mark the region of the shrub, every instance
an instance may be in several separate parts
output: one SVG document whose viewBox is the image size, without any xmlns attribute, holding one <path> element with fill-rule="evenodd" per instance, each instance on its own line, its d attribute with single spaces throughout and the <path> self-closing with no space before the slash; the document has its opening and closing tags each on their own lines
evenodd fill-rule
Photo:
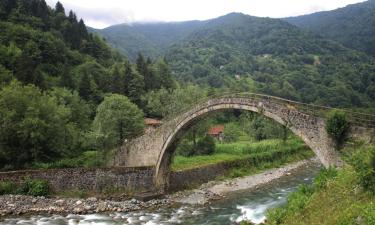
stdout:
<svg viewBox="0 0 375 225">
<path fill-rule="evenodd" d="M 213 153 L 214 153 L 215 149 L 215 142 L 214 138 L 208 135 L 198 141 L 197 146 L 197 154 L 202 155 L 209 155 Z"/>
<path fill-rule="evenodd" d="M 225 126 L 224 139 L 224 141 L 228 143 L 230 142 L 234 142 L 238 141 L 239 138 L 242 134 L 240 127 L 235 123 L 230 123 Z"/>
<path fill-rule="evenodd" d="M 0 195 L 8 194 L 12 194 L 13 193 L 15 188 L 13 187 L 15 187 L 14 183 L 13 183 L 9 181 L 1 181 L 0 184 Z"/>
<path fill-rule="evenodd" d="M 32 179 L 28 178 L 23 182 L 17 192 L 20 194 L 36 196 L 45 196 L 49 195 L 50 191 L 49 185 L 48 182 L 41 180 L 36 179 Z"/>
<path fill-rule="evenodd" d="M 185 157 L 189 157 L 194 155 L 195 154 L 195 150 L 193 145 L 188 142 L 187 140 L 184 140 L 180 142 L 177 148 L 176 153 L 178 155 L 180 155 Z"/>
<path fill-rule="evenodd" d="M 349 126 L 346 116 L 346 113 L 338 110 L 333 110 L 335 111 L 330 112 L 327 119 L 326 126 L 326 132 L 331 136 L 338 146 L 341 144 L 345 137 L 346 132 Z"/>
<path fill-rule="evenodd" d="M 371 148 L 369 149 L 361 149 L 359 150 L 355 153 L 353 155 L 350 159 L 350 163 L 354 168 L 357 173 L 358 178 L 361 185 L 364 189 L 369 191 L 375 193 L 375 148 Z"/>
<path fill-rule="evenodd" d="M 321 170 L 319 174 L 316 177 L 314 181 L 314 187 L 318 188 L 316 189 L 321 189 L 326 187 L 328 181 L 332 179 L 333 178 L 337 177 L 338 172 L 336 168 L 331 167 L 327 169 L 325 169 L 325 168 Z"/>
</svg>

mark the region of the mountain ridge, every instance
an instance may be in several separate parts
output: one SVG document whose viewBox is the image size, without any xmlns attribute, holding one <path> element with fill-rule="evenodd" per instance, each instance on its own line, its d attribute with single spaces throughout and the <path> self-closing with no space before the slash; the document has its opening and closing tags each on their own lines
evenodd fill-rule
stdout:
<svg viewBox="0 0 375 225">
<path fill-rule="evenodd" d="M 375 0 L 369 0 L 367 1 L 355 4 L 351 4 L 345 7 L 334 10 L 314 13 L 312 14 L 295 17 L 284 18 L 285 21 L 304 29 L 320 35 L 323 37 L 337 41 L 344 45 L 344 46 L 365 52 L 370 55 L 375 56 L 375 16 Z"/>
</svg>

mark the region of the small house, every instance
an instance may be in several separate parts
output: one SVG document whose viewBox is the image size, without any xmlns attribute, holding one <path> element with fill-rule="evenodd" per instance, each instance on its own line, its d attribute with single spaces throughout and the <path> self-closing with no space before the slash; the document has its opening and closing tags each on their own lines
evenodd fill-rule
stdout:
<svg viewBox="0 0 375 225">
<path fill-rule="evenodd" d="M 162 121 L 156 119 L 150 118 L 145 118 L 144 121 L 145 127 L 146 125 L 145 132 L 145 133 L 149 133 L 153 131 L 162 124 Z"/>
<path fill-rule="evenodd" d="M 207 134 L 213 137 L 219 141 L 223 141 L 224 139 L 224 125 L 218 125 L 213 127 L 212 127 L 208 130 Z"/>
</svg>

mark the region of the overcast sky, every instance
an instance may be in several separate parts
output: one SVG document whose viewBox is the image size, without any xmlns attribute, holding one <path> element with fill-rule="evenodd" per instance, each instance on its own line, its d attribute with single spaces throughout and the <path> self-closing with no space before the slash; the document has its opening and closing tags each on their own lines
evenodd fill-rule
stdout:
<svg viewBox="0 0 375 225">
<path fill-rule="evenodd" d="M 255 16 L 276 18 L 301 15 L 319 11 L 330 10 L 345 6 L 354 3 L 362 2 L 365 0 L 60 0 L 67 11 L 71 9 L 75 12 L 79 18 L 83 18 L 87 25 L 96 28 L 103 28 L 115 24 L 137 22 L 168 21 L 204 20 L 217 17 L 232 12 L 240 12 Z M 57 0 L 46 0 L 51 7 L 54 7 Z"/>
</svg>

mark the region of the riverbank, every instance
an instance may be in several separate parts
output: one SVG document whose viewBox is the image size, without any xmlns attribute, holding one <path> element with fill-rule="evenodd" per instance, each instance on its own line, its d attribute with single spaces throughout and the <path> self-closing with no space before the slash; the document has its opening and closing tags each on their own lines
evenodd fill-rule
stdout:
<svg viewBox="0 0 375 225">
<path fill-rule="evenodd" d="M 315 158 L 312 160 L 305 160 L 285 166 L 281 168 L 271 169 L 255 175 L 235 179 L 227 181 L 215 181 L 204 184 L 200 188 L 192 190 L 179 192 L 174 194 L 168 195 L 161 199 L 156 199 L 146 202 L 139 201 L 134 199 L 125 201 L 119 200 L 118 201 L 99 199 L 93 197 L 85 199 L 73 198 L 56 198 L 37 197 L 18 195 L 6 195 L 0 196 L 0 217 L 13 215 L 30 214 L 90 214 L 102 212 L 126 212 L 135 211 L 148 208 L 153 208 L 168 207 L 179 204 L 206 204 L 213 200 L 222 198 L 231 192 L 260 187 L 280 178 L 291 174 L 304 166 L 308 166 L 312 163 L 318 163 Z"/>
<path fill-rule="evenodd" d="M 115 201 L 98 199 L 94 197 L 86 198 L 88 199 L 70 198 L 54 198 L 38 197 L 19 195 L 2 195 L 0 198 L 0 218 L 8 215 L 35 214 L 90 214 L 102 212 L 127 212 L 150 208 L 156 208 L 170 205 L 170 201 L 167 199 L 156 199 L 144 202 L 134 199 L 123 201 Z"/>
<path fill-rule="evenodd" d="M 246 190 L 259 188 L 285 176 L 292 175 L 295 171 L 304 167 L 308 167 L 314 164 L 319 164 L 319 160 L 317 158 L 313 158 L 309 160 L 305 160 L 294 163 L 289 164 L 283 167 L 279 168 L 270 169 L 258 174 L 237 178 L 225 181 L 212 181 L 202 185 L 199 188 L 192 190 L 178 192 L 170 196 L 172 202 L 176 202 L 184 204 L 192 204 L 203 205 L 215 200 L 225 197 L 225 195 L 235 192 Z"/>
<path fill-rule="evenodd" d="M 275 208 L 268 213 L 268 221 L 266 224 L 294 225 L 305 224 L 323 224 L 327 225 L 346 224 L 356 224 L 371 225 L 375 224 L 375 145 L 366 143 L 350 143 L 341 150 L 346 164 L 341 170 L 330 169 L 318 174 L 313 185 L 302 187 L 288 197 L 287 204 L 280 208 Z"/>
</svg>

